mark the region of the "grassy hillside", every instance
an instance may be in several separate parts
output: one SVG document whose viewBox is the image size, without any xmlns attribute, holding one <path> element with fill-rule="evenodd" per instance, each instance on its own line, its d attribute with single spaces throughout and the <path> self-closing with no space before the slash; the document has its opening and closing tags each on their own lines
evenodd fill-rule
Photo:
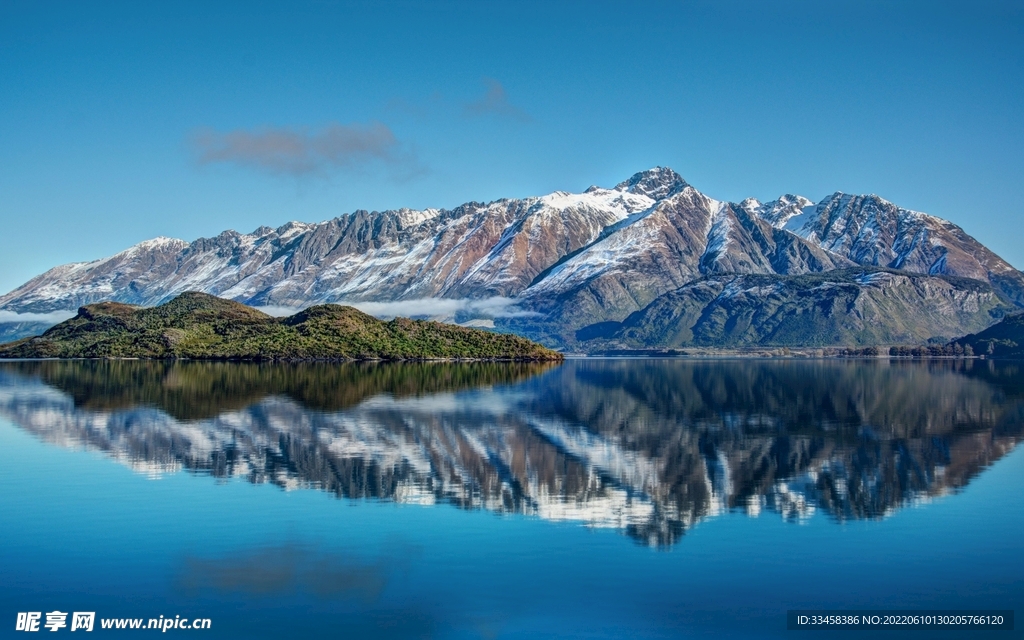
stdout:
<svg viewBox="0 0 1024 640">
<path fill-rule="evenodd" d="M 158 307 L 146 308 L 111 302 L 82 306 L 77 316 L 46 331 L 42 336 L 0 345 L 0 358 L 167 358 L 269 360 L 468 359 L 545 360 L 558 359 L 562 356 L 524 338 L 439 323 L 398 318 L 384 322 L 348 306 L 318 305 L 286 318 L 274 318 L 245 305 L 206 294 L 188 292 Z"/>
</svg>

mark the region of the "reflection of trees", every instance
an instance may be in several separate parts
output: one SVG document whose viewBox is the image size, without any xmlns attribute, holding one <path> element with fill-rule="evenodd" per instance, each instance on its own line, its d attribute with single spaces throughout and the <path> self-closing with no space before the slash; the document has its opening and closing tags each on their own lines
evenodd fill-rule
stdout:
<svg viewBox="0 0 1024 640">
<path fill-rule="evenodd" d="M 201 419 L 246 407 L 269 395 L 286 395 L 309 409 L 327 411 L 341 410 L 357 404 L 368 397 L 384 393 L 398 397 L 460 390 L 476 386 L 513 384 L 556 365 L 549 363 L 509 363 L 487 362 L 448 363 L 415 362 L 403 363 L 326 363 L 306 362 L 282 364 L 255 363 L 103 360 L 52 360 L 0 363 L 0 370 L 37 377 L 69 394 L 81 409 L 112 410 L 144 405 L 157 407 L 178 419 Z"/>
<path fill-rule="evenodd" d="M 86 443 L 146 470 L 184 468 L 286 486 L 312 486 L 344 497 L 455 504 L 619 528 L 645 543 L 671 544 L 698 520 L 731 508 L 775 511 L 788 518 L 803 518 L 819 508 L 839 519 L 880 517 L 907 503 L 956 490 L 1016 445 L 1024 425 L 1024 374 L 1012 364 L 808 361 L 579 360 L 562 365 L 489 363 L 315 364 L 311 365 L 123 362 L 10 362 L 0 367 L 1 413 L 51 441 Z M 26 391 L 36 378 L 67 393 L 45 400 Z"/>
</svg>

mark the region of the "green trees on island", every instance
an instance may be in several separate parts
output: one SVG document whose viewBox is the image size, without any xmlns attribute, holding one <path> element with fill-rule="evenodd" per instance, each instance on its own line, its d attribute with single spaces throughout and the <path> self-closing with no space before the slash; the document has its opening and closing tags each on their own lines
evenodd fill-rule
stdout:
<svg viewBox="0 0 1024 640">
<path fill-rule="evenodd" d="M 316 305 L 287 318 L 275 318 L 240 303 L 197 292 L 187 292 L 162 305 L 150 309 L 110 302 L 82 306 L 77 316 L 54 327 L 38 337 L 26 339 L 0 346 L 0 357 L 15 358 L 159 358 L 266 360 L 381 360 L 452 359 L 557 360 L 563 356 L 522 337 L 479 330 L 444 323 L 397 318 L 385 322 L 350 307 L 335 305 Z"/>
</svg>

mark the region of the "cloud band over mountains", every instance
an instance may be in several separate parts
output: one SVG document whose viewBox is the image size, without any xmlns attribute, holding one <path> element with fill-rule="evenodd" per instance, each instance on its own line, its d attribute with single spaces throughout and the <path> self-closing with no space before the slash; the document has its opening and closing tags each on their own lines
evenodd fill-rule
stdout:
<svg viewBox="0 0 1024 640">
<path fill-rule="evenodd" d="M 470 299 L 424 298 L 409 300 L 378 302 L 361 301 L 357 302 L 338 302 L 356 308 L 365 313 L 380 318 L 388 319 L 396 317 L 452 317 L 458 314 L 466 314 L 473 317 L 498 318 L 521 317 L 539 315 L 535 312 L 523 310 L 517 306 L 518 300 L 505 297 L 495 296 L 481 299 Z M 270 315 L 280 317 L 297 313 L 303 307 L 273 306 L 258 306 L 259 310 Z"/>
<path fill-rule="evenodd" d="M 61 310 L 44 313 L 23 313 L 7 310 L 0 310 L 0 323 L 39 323 L 56 324 L 75 316 L 77 312 L 72 310 Z"/>
</svg>

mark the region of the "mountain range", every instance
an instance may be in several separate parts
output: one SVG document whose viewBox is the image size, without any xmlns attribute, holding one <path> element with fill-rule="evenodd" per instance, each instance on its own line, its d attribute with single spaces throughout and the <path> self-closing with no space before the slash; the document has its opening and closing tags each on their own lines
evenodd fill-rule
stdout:
<svg viewBox="0 0 1024 640">
<path fill-rule="evenodd" d="M 347 303 L 374 315 L 427 317 L 518 333 L 558 348 L 581 351 L 618 346 L 647 348 L 692 345 L 899 344 L 978 333 L 1024 305 L 1024 275 L 953 223 L 903 208 L 874 195 L 833 194 L 816 203 L 791 193 L 764 204 L 752 198 L 736 203 L 710 199 L 669 168 L 658 167 L 636 174 L 612 188 L 591 187 L 582 193 L 555 192 L 545 196 L 469 203 L 450 209 L 358 211 L 319 223 L 292 222 L 277 228 L 261 227 L 247 234 L 230 231 L 191 242 L 163 237 L 145 241 L 109 258 L 55 267 L 0 298 L 5 318 L 27 319 L 104 301 L 154 306 L 186 291 L 200 291 L 259 307 L 297 309 L 323 303 Z M 23 321 L 0 332 L 7 340 L 46 326 Z"/>
</svg>

